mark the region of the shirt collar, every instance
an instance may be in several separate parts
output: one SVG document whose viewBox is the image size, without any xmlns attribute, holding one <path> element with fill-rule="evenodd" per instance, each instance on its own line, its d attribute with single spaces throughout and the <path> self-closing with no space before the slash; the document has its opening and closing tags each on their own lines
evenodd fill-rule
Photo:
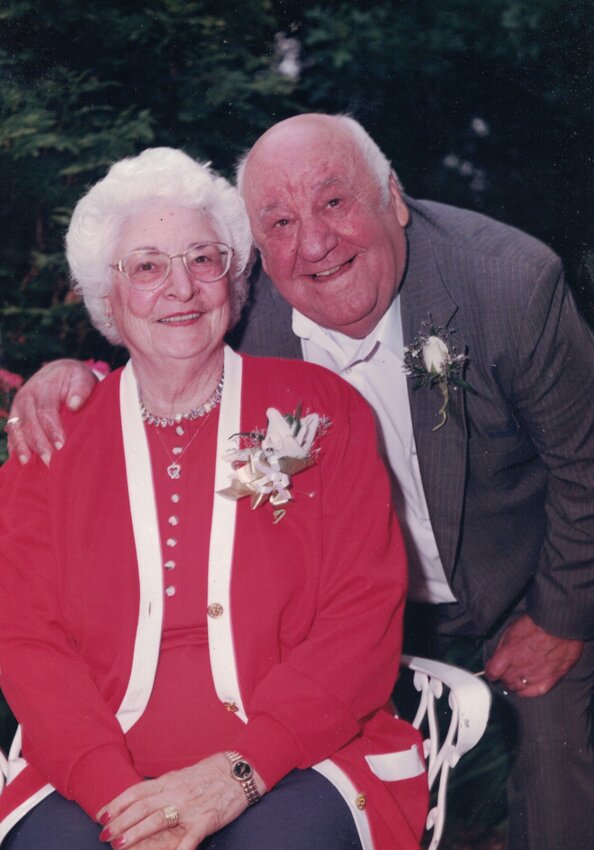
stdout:
<svg viewBox="0 0 594 850">
<path fill-rule="evenodd" d="M 403 359 L 404 353 L 404 348 L 401 315 L 401 302 L 400 295 L 398 292 L 391 305 L 378 326 L 380 330 L 379 341 L 388 348 L 400 359 Z"/>
<path fill-rule="evenodd" d="M 384 345 L 402 360 L 403 354 L 403 338 L 400 313 L 400 298 L 398 294 L 383 317 L 370 334 L 360 340 L 356 340 L 339 332 L 326 329 L 314 322 L 296 309 L 292 313 L 292 330 L 301 340 L 308 340 L 326 350 L 343 369 L 353 364 L 370 358 L 380 345 Z"/>
</svg>

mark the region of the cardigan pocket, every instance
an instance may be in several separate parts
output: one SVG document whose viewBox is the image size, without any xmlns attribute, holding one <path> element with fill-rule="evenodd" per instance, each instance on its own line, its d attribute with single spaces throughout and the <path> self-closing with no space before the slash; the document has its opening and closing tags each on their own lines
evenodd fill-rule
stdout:
<svg viewBox="0 0 594 850">
<path fill-rule="evenodd" d="M 414 743 L 409 750 L 382 754 L 366 755 L 365 759 L 371 770 L 380 780 L 392 782 L 414 778 L 425 772 L 425 764 L 419 753 L 418 746 Z"/>
</svg>

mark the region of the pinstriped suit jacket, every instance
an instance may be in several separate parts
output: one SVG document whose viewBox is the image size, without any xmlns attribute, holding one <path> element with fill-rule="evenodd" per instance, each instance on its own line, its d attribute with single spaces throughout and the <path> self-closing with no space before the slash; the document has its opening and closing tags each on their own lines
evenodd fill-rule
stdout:
<svg viewBox="0 0 594 850">
<path fill-rule="evenodd" d="M 445 427 L 433 433 L 442 397 L 438 389 L 408 390 L 421 473 L 432 524 L 445 570 L 454 591 L 481 630 L 487 632 L 524 596 L 528 612 L 546 631 L 563 637 L 586 638 L 594 636 L 594 337 L 577 312 L 564 281 L 560 259 L 543 244 L 521 232 L 479 214 L 434 203 L 407 199 L 411 213 L 408 236 L 408 262 L 401 288 L 401 310 L 405 345 L 412 341 L 429 315 L 434 324 L 452 330 L 452 344 L 469 355 L 465 378 L 474 391 L 452 390 Z M 291 331 L 291 308 L 262 274 L 257 280 L 239 348 L 252 354 L 301 357 L 300 343 Z"/>
</svg>

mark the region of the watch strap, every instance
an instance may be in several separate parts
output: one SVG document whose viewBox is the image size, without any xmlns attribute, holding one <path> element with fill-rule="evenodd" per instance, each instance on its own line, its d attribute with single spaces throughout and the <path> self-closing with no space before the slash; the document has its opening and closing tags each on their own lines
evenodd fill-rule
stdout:
<svg viewBox="0 0 594 850">
<path fill-rule="evenodd" d="M 261 796 L 256 785 L 251 764 L 245 760 L 241 754 L 236 751 L 225 751 L 224 754 L 230 763 L 231 767 L 231 774 L 234 779 L 240 783 L 247 799 L 248 806 L 252 806 L 260 800 Z"/>
</svg>

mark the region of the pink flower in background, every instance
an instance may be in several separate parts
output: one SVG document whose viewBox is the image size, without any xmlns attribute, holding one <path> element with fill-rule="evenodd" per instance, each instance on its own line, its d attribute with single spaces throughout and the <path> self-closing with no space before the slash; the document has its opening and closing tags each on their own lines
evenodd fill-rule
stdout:
<svg viewBox="0 0 594 850">
<path fill-rule="evenodd" d="M 0 368 L 0 388 L 6 391 L 19 388 L 23 383 L 24 380 L 22 376 Z"/>
<path fill-rule="evenodd" d="M 83 362 L 91 369 L 102 374 L 103 376 L 107 376 L 110 372 L 110 366 L 104 361 L 100 361 L 89 359 Z"/>
</svg>

